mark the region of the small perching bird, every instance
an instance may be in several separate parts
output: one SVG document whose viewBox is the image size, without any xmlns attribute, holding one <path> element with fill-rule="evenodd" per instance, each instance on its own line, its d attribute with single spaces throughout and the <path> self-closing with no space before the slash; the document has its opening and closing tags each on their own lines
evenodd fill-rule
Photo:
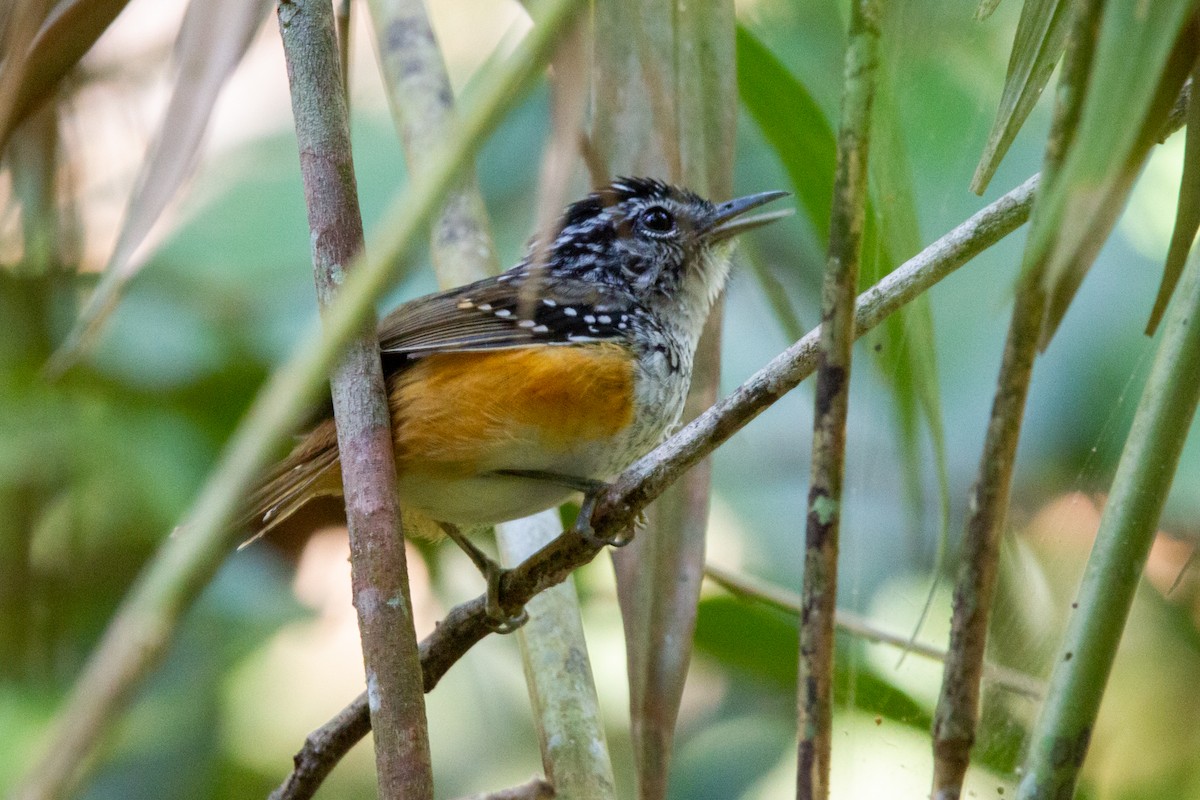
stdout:
<svg viewBox="0 0 1200 800">
<path fill-rule="evenodd" d="M 729 274 L 732 237 L 786 215 L 788 211 L 749 216 L 745 213 L 788 193 L 774 190 L 715 205 L 690 191 L 648 178 L 624 178 L 567 207 L 555 239 L 503 274 L 404 303 L 381 321 L 378 334 L 390 404 L 398 486 L 406 531 L 418 535 L 449 534 L 472 558 L 488 580 L 488 613 L 498 629 L 510 630 L 521 622 L 504 618 L 497 598 L 501 568 L 462 535 L 458 527 L 479 527 L 522 517 L 559 505 L 579 490 L 591 496 L 609 479 L 655 447 L 679 421 L 691 379 L 694 354 L 704 323 Z M 244 520 L 257 538 L 315 497 L 343 493 L 336 432 L 330 411 L 253 491 Z M 576 531 L 587 536 L 587 517 L 581 513 Z"/>
</svg>

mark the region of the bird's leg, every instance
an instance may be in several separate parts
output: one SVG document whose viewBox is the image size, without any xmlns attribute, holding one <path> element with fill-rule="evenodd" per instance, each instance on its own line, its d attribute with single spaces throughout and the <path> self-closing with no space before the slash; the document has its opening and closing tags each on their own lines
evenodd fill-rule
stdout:
<svg viewBox="0 0 1200 800">
<path fill-rule="evenodd" d="M 577 517 L 570 531 L 575 534 L 599 547 L 609 546 L 622 547 L 628 544 L 634 536 L 634 525 L 612 537 L 598 537 L 591 525 L 591 519 L 597 501 L 602 492 L 609 488 L 609 484 L 600 480 L 536 470 L 507 469 L 495 471 L 498 475 L 523 478 L 555 484 L 583 493 L 584 497 Z"/>
<path fill-rule="evenodd" d="M 488 624 L 495 632 L 503 634 L 514 632 L 528 621 L 528 614 L 523 608 L 515 615 L 506 615 L 499 601 L 500 580 L 507 571 L 484 553 L 461 532 L 456 526 L 449 523 L 439 522 L 441 528 L 471 559 L 483 575 L 487 583 L 486 610 Z"/>
</svg>

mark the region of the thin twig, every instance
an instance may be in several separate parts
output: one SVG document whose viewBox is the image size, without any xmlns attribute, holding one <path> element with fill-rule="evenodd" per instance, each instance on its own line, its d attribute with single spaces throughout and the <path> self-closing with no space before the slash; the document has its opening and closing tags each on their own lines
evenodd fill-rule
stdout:
<svg viewBox="0 0 1200 800">
<path fill-rule="evenodd" d="M 295 769 L 284 783 L 271 793 L 269 800 L 289 800 L 312 797 L 325 778 L 345 753 L 370 732 L 371 723 L 365 694 L 360 697 L 363 705 L 351 704 L 322 727 L 314 731 L 306 738 L 304 746 L 295 758 Z"/>
<path fill-rule="evenodd" d="M 353 600 L 357 612 L 367 683 L 370 693 L 379 795 L 386 800 L 433 798 L 433 783 L 428 731 L 397 492 L 389 406 L 378 347 L 373 314 L 330 374 L 350 545 Z M 350 139 L 349 116 L 342 88 L 332 5 L 328 0 L 280 0 L 278 16 L 290 87 L 311 236 L 318 299 L 323 312 L 332 304 L 346 275 L 345 267 L 364 247 Z"/>
<path fill-rule="evenodd" d="M 591 523 L 599 536 L 616 534 L 629 526 L 639 513 L 670 481 L 715 449 L 814 371 L 819 329 L 808 333 L 728 396 L 623 473 L 602 497 Z M 1039 179 L 1035 175 L 943 236 L 860 296 L 856 305 L 856 336 L 862 336 L 900 308 L 1026 222 Z M 560 581 L 593 558 L 600 550 L 573 537 L 559 537 L 511 572 L 502 584 L 502 603 L 516 608 L 540 591 Z M 421 658 L 426 691 L 430 691 L 452 665 L 489 632 L 485 620 L 485 597 L 478 597 L 452 609 L 434 632 L 421 643 Z M 358 697 L 342 715 L 366 717 L 365 694 Z M 297 756 L 297 766 L 312 764 L 311 754 L 303 752 Z M 329 752 L 324 757 L 336 760 L 345 754 Z"/>
<path fill-rule="evenodd" d="M 811 473 L 807 509 L 800 628 L 798 692 L 799 722 L 797 800 L 825 800 L 829 795 L 829 774 L 832 736 L 832 698 L 838 551 L 854 326 L 854 295 L 859 273 L 862 234 L 865 217 L 868 156 L 878 54 L 879 14 L 875 0 L 856 0 L 852 4 L 844 71 L 845 77 L 827 260 L 822 293 L 822 322 L 814 410 Z"/>
<path fill-rule="evenodd" d="M 511 58 L 481 78 L 475 102 L 463 112 L 455 129 L 429 158 L 430 168 L 412 181 L 385 212 L 372 247 L 349 272 L 339 298 L 324 318 L 324 331 L 313 329 L 297 343 L 292 357 L 273 374 L 254 401 L 174 536 L 168 537 L 127 594 L 55 718 L 38 755 L 30 761 L 14 796 L 26 800 L 63 797 L 103 735 L 118 721 L 137 688 L 164 654 L 185 611 L 193 604 L 242 533 L 230 524 L 247 489 L 288 434 L 296 428 L 328 379 L 329 370 L 347 342 L 362 330 L 374 303 L 389 285 L 393 266 L 417 241 L 463 162 L 473 157 L 489 132 L 548 60 L 556 41 L 583 6 L 574 0 L 545 0 L 534 25 Z"/>
<path fill-rule="evenodd" d="M 797 617 L 801 614 L 802 606 L 800 595 L 765 581 L 719 567 L 710 563 L 705 566 L 705 576 L 733 594 L 762 603 Z M 841 631 L 869 642 L 888 645 L 906 653 L 910 652 L 934 661 L 945 662 L 946 650 L 914 640 L 912 636 L 902 636 L 882 629 L 864 617 L 844 609 L 837 609 L 835 613 L 835 627 Z M 1034 700 L 1045 698 L 1045 682 L 1027 674 L 1001 665 L 985 664 L 985 677 L 997 686 Z"/>
</svg>

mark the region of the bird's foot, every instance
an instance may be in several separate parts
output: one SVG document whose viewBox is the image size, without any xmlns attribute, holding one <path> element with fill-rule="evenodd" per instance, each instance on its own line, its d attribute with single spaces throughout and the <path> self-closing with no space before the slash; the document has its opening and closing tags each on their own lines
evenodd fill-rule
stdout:
<svg viewBox="0 0 1200 800">
<path fill-rule="evenodd" d="M 487 587 L 485 608 L 487 625 L 492 631 L 502 634 L 510 633 L 522 627 L 528 620 L 528 613 L 522 608 L 515 614 L 507 614 L 500 600 L 500 588 L 503 577 L 508 571 L 481 551 L 474 543 L 470 542 L 456 526 L 448 523 L 438 523 L 442 529 L 471 559 L 485 579 Z"/>
<path fill-rule="evenodd" d="M 631 525 L 612 536 L 606 537 L 598 536 L 590 522 L 597 502 L 602 493 L 608 488 L 608 484 L 600 483 L 598 487 L 586 493 L 575 521 L 571 528 L 571 532 L 596 546 L 601 548 L 607 546 L 618 548 L 626 546 L 633 540 L 635 533 L 635 526 Z"/>
</svg>

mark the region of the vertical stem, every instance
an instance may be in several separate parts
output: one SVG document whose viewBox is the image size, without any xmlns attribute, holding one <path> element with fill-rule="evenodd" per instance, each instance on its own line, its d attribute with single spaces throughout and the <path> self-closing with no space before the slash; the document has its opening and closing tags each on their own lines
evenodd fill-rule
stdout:
<svg viewBox="0 0 1200 800">
<path fill-rule="evenodd" d="M 1032 281 L 1024 280 L 1018 288 L 978 474 L 967 505 L 970 510 L 953 600 L 952 628 L 934 726 L 934 800 L 949 800 L 959 797 L 975 735 L 988 622 L 996 584 L 1000 537 L 1004 528 L 1019 436 L 1045 308 L 1045 297 L 1038 272 Z"/>
<path fill-rule="evenodd" d="M 382 798 L 433 798 L 433 788 L 420 663 L 413 621 L 398 503 L 389 410 L 376 340 L 374 318 L 369 318 L 330 374 L 351 548 L 352 583 L 361 634 L 380 793 Z M 341 85 L 331 3 L 327 0 L 284 0 L 279 7 L 279 20 L 287 63 L 313 246 L 314 268 L 319 300 L 324 310 L 334 299 L 348 263 L 363 249 L 363 238 L 350 145 L 348 116 Z"/>
<path fill-rule="evenodd" d="M 842 111 L 830 230 L 829 251 L 822 292 L 822 316 L 815 395 L 813 449 L 807 518 L 800 640 L 798 696 L 800 731 L 798 751 L 797 799 L 803 800 L 828 799 L 832 717 L 832 690 L 838 549 L 852 345 L 854 338 L 854 311 L 865 210 L 868 154 L 879 35 L 879 11 L 875 0 L 855 0 L 851 7 L 848 49 L 845 57 Z"/>
</svg>

